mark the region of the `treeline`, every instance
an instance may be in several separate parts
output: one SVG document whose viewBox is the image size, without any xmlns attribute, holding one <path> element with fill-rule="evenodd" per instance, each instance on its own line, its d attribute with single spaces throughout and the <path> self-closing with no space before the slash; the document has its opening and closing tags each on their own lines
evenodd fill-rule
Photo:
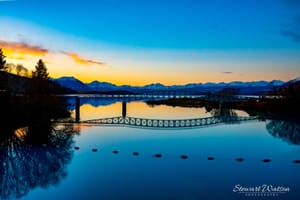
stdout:
<svg viewBox="0 0 300 200">
<path fill-rule="evenodd" d="M 243 110 L 252 115 L 270 119 L 283 119 L 281 118 L 290 119 L 300 119 L 300 81 L 288 84 L 279 87 L 275 87 L 272 93 L 267 94 L 272 98 L 265 98 L 245 100 L 240 100 L 226 102 L 222 102 L 222 108 L 231 109 Z M 207 100 L 203 99 L 187 98 L 177 99 L 157 100 L 149 101 L 146 103 L 152 106 L 159 105 L 164 105 L 186 107 L 204 107 L 208 112 L 212 109 L 217 109 L 220 107 L 220 103 L 216 101 L 210 101 L 209 98 Z M 213 95 L 226 98 L 232 96 L 234 100 L 234 96 L 238 94 L 238 90 L 229 88 L 227 88 L 216 93 L 209 92 L 205 95 L 209 96 Z"/>
<path fill-rule="evenodd" d="M 46 66 L 43 61 L 44 60 L 39 59 L 35 67 L 35 70 L 31 72 L 21 64 L 6 63 L 5 56 L 1 48 L 0 49 L 0 91 L 6 91 L 12 95 L 16 95 L 39 94 L 63 94 L 73 92 L 69 89 L 65 88 L 54 82 L 50 80 L 50 77 Z"/>
<path fill-rule="evenodd" d="M 18 63 L 18 64 L 11 63 L 7 63 L 5 59 L 6 56 L 3 53 L 2 49 L 0 47 L 0 71 L 4 72 L 3 71 L 20 76 L 27 77 L 31 77 L 30 71 L 25 67 L 24 68 L 23 64 Z"/>
<path fill-rule="evenodd" d="M 4 130 L 6 133 L 5 127 L 14 128 L 27 126 L 39 128 L 40 127 L 51 127 L 52 121 L 59 118 L 65 118 L 70 116 L 64 99 L 52 94 L 65 93 L 67 90 L 49 80 L 50 77 L 46 66 L 42 60 L 38 60 L 34 71 L 32 71 L 30 77 L 23 77 L 9 73 L 5 58 L 1 48 L 0 49 L 0 120 L 4 127 L 0 127 L 0 133 Z"/>
</svg>

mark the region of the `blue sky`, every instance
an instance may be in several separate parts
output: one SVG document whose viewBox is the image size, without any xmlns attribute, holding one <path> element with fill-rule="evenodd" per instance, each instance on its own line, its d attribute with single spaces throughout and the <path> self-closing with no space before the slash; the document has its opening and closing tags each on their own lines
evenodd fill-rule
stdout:
<svg viewBox="0 0 300 200">
<path fill-rule="evenodd" d="M 137 85 L 153 82 L 160 82 L 168 84 L 179 84 L 193 82 L 244 80 L 278 79 L 287 80 L 300 76 L 300 1 L 296 0 L 177 0 L 170 1 L 166 0 L 139 1 L 135 0 L 125 1 L 110 0 L 60 1 L 18 0 L 14 1 L 0 1 L 0 21 L 4 26 L 0 28 L 10 29 L 4 33 L 0 33 L 0 41 L 13 42 L 42 47 L 48 49 L 58 57 L 59 52 L 72 52 L 88 60 L 94 60 L 105 63 L 106 67 L 87 66 L 77 66 L 78 63 L 64 63 L 62 67 L 58 68 L 58 58 L 54 60 L 53 55 L 44 57 L 49 61 L 49 70 L 54 76 L 67 75 L 73 75 L 86 81 L 97 79 L 122 84 L 128 83 Z M 29 64 L 29 58 L 23 62 Z"/>
</svg>

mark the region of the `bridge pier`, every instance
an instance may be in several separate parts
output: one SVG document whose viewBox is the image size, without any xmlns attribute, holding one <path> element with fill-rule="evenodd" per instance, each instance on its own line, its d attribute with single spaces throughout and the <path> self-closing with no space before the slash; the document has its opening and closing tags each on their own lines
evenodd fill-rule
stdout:
<svg viewBox="0 0 300 200">
<path fill-rule="evenodd" d="M 75 119 L 76 123 L 79 123 L 80 121 L 80 98 L 78 97 L 76 97 L 75 102 L 76 100 L 75 106 L 76 104 L 75 115 Z"/>
<path fill-rule="evenodd" d="M 125 118 L 127 113 L 127 109 L 126 106 L 127 108 L 126 103 L 124 100 L 122 103 L 122 117 Z"/>
</svg>

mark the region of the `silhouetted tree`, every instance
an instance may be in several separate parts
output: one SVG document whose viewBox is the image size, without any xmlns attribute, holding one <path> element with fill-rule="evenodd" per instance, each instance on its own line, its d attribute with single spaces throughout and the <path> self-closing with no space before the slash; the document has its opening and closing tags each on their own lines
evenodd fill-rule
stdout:
<svg viewBox="0 0 300 200">
<path fill-rule="evenodd" d="M 2 98 L 3 89 L 4 91 L 5 89 L 6 82 L 6 78 L 5 74 L 6 68 L 5 63 L 6 65 L 5 55 L 4 55 L 2 50 L 0 47 L 0 97 Z"/>
<path fill-rule="evenodd" d="M 19 75 L 23 75 L 27 76 L 28 70 L 21 64 L 17 64 L 16 67 L 16 74 Z"/>
<path fill-rule="evenodd" d="M 6 70 L 7 72 L 12 73 L 13 71 L 14 69 L 15 71 L 15 64 L 11 63 L 7 63 L 5 64 Z"/>
<path fill-rule="evenodd" d="M 31 94 L 38 96 L 39 95 L 50 95 L 51 92 L 50 91 L 49 74 L 45 65 L 43 61 L 40 59 L 35 67 L 36 70 L 32 72 L 32 84 L 31 91 L 30 89 Z"/>
<path fill-rule="evenodd" d="M 20 75 L 23 76 L 28 77 L 28 69 L 23 66 L 22 64 L 18 64 L 16 65 L 12 63 L 6 63 L 6 71 L 10 73 L 13 73 L 20 76 Z"/>
<path fill-rule="evenodd" d="M 42 60 L 43 59 L 39 59 L 39 60 L 36 66 L 35 67 L 36 70 L 32 72 L 32 77 L 35 78 L 43 79 L 48 80 L 49 78 L 49 74 L 47 70 L 46 66 Z"/>
<path fill-rule="evenodd" d="M 5 67 L 6 62 L 5 57 L 6 57 L 3 53 L 2 49 L 0 47 L 0 71 L 6 71 L 6 65 Z"/>
</svg>

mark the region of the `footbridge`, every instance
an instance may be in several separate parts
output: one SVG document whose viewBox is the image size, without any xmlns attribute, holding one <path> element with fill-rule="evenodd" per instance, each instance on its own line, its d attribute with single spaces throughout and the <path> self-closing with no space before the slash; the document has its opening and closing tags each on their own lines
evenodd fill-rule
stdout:
<svg viewBox="0 0 300 200">
<path fill-rule="evenodd" d="M 210 117 L 199 118 L 187 119 L 152 119 L 136 117 L 127 116 L 127 103 L 122 101 L 122 115 L 120 116 L 105 118 L 94 119 L 88 120 L 80 120 L 80 110 L 79 101 L 77 97 L 76 106 L 76 111 L 75 123 L 80 123 L 96 125 L 124 126 L 127 126 L 140 128 L 163 129 L 176 129 L 195 128 L 200 127 L 211 126 L 219 124 L 236 124 L 249 121 L 258 120 L 258 116 L 248 116 L 226 115 L 221 114 L 216 116 Z"/>
</svg>

